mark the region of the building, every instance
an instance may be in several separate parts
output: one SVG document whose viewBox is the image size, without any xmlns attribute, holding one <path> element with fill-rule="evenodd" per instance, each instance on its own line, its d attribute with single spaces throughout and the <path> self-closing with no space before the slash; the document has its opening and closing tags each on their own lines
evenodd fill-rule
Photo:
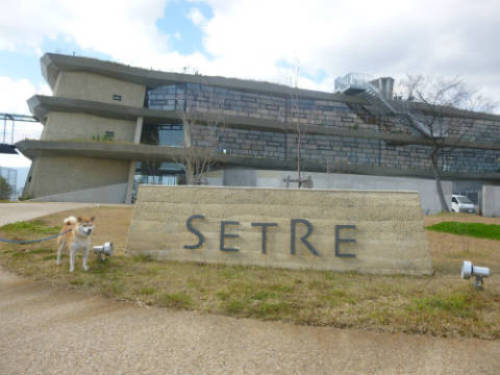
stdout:
<svg viewBox="0 0 500 375">
<path fill-rule="evenodd" d="M 424 124 L 435 109 L 416 104 L 411 104 L 411 110 L 393 110 L 404 106 L 392 99 L 391 80 L 383 79 L 372 82 L 371 89 L 376 95 L 357 85 L 352 76 L 338 82 L 344 93 L 331 93 L 297 89 L 267 82 L 154 71 L 95 59 L 46 53 L 41 59 L 42 72 L 55 96 L 34 96 L 28 100 L 31 111 L 45 126 L 40 141 L 26 140 L 16 144 L 20 151 L 33 160 L 23 195 L 41 199 L 119 203 L 132 201 L 137 183 L 179 184 L 194 173 L 188 159 L 211 166 L 210 173 L 203 173 L 201 182 L 213 185 L 297 187 L 297 164 L 299 150 L 303 186 L 315 188 L 384 189 L 419 190 L 425 213 L 440 211 L 430 159 L 433 142 Z M 439 143 L 444 146 L 439 163 L 445 193 L 448 197 L 453 192 L 477 194 L 484 184 L 497 185 L 500 181 L 499 162 L 500 116 L 446 108 L 439 127 Z"/>
</svg>

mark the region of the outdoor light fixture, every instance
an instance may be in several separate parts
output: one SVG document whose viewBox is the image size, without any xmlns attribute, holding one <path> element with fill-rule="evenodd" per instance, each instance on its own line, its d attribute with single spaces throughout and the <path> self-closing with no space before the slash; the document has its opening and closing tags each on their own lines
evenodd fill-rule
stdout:
<svg viewBox="0 0 500 375">
<path fill-rule="evenodd" d="M 461 271 L 461 275 L 462 279 L 470 279 L 473 275 L 475 277 L 473 285 L 477 289 L 482 289 L 483 282 L 483 278 L 490 276 L 490 269 L 487 267 L 481 267 L 473 265 L 470 261 L 464 261 L 462 267 Z"/>
<path fill-rule="evenodd" d="M 105 261 L 104 255 L 109 256 L 113 254 L 114 247 L 112 242 L 105 242 L 103 245 L 99 246 L 95 246 L 93 247 L 94 251 L 98 256 L 101 261 Z"/>
</svg>

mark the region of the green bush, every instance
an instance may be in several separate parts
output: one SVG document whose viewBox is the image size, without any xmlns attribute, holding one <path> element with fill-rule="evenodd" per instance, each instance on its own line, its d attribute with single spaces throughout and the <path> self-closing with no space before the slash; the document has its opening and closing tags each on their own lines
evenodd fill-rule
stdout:
<svg viewBox="0 0 500 375">
<path fill-rule="evenodd" d="M 9 200 L 11 196 L 13 191 L 12 188 L 3 177 L 0 176 L 0 200 Z"/>
</svg>

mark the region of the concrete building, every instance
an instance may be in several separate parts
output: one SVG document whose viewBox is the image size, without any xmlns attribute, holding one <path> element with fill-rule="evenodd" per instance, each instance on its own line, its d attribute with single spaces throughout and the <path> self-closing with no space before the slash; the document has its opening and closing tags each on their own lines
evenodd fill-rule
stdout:
<svg viewBox="0 0 500 375">
<path fill-rule="evenodd" d="M 201 182 L 213 185 L 240 186 L 296 187 L 298 151 L 300 150 L 304 186 L 313 188 L 392 189 L 420 191 L 424 213 L 438 212 L 440 207 L 429 156 L 434 141 L 425 127 L 425 119 L 431 116 L 434 109 L 414 103 L 408 111 L 408 104 L 392 100 L 392 82 L 386 78 L 371 82 L 370 90 L 359 88 L 353 80 L 340 82 L 342 94 L 298 89 L 266 82 L 155 71 L 87 58 L 46 53 L 41 60 L 42 72 L 55 96 L 34 96 L 28 100 L 31 111 L 45 126 L 40 141 L 28 140 L 16 144 L 20 151 L 33 161 L 23 194 L 43 200 L 63 200 L 118 203 L 132 201 L 137 183 L 177 184 L 185 182 L 185 160 L 201 159 L 188 150 L 204 150 L 204 161 L 212 167 Z M 446 195 L 457 193 L 478 194 L 484 184 L 499 185 L 500 131 L 500 116 L 440 108 L 439 143 L 444 146 L 439 166 Z"/>
</svg>

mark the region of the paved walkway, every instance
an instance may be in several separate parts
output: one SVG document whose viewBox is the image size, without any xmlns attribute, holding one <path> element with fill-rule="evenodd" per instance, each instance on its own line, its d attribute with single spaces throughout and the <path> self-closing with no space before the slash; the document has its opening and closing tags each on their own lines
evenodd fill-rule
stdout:
<svg viewBox="0 0 500 375">
<path fill-rule="evenodd" d="M 52 288 L 48 284 L 25 280 L 0 269 L 0 374 L 276 374 L 500 374 L 500 342 L 471 339 L 449 339 L 326 328 L 296 326 L 284 323 L 264 322 L 156 308 L 148 308 L 87 295 L 71 290 Z M 19 221 L 20 214 L 11 206 L 11 217 Z M 28 210 L 22 206 L 26 220 Z M 0 210 L 2 221 L 6 212 Z"/>
<path fill-rule="evenodd" d="M 64 202 L 58 203 L 51 203 L 28 202 L 24 203 L 0 203 L 0 226 L 13 222 L 32 219 L 38 217 L 47 215 L 61 211 L 88 206 L 94 206 L 97 204 L 79 203 L 68 203 Z"/>
</svg>

